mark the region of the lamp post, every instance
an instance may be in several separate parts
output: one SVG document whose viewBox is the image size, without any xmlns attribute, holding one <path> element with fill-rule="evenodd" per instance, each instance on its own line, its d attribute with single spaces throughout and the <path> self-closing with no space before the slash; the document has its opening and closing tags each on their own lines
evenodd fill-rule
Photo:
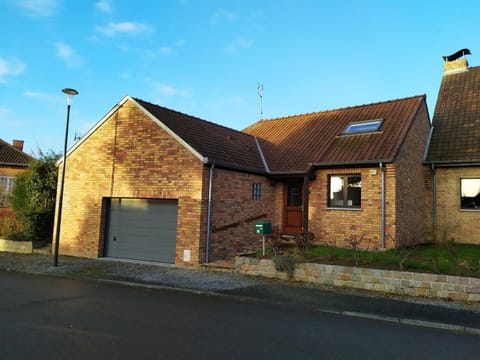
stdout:
<svg viewBox="0 0 480 360">
<path fill-rule="evenodd" d="M 68 141 L 69 122 L 70 114 L 70 108 L 71 106 L 70 101 L 70 97 L 78 94 L 77 90 L 69 88 L 65 88 L 61 91 L 67 95 L 67 112 L 66 125 L 64 146 L 62 171 L 60 189 L 58 206 L 56 227 L 55 236 L 54 259 L 53 265 L 54 267 L 58 266 L 59 240 L 60 242 L 60 232 L 62 213 L 63 198 L 65 175 L 66 161 L 66 157 Z"/>
</svg>

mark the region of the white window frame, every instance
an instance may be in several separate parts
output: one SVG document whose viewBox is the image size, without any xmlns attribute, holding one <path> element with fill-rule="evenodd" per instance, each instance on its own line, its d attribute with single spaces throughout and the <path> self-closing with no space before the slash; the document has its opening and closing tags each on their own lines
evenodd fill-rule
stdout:
<svg viewBox="0 0 480 360">
<path fill-rule="evenodd" d="M 460 206 L 461 210 L 471 210 L 480 211 L 480 178 L 460 178 Z M 463 198 L 469 198 L 469 206 L 464 206 L 465 199 Z"/>
</svg>

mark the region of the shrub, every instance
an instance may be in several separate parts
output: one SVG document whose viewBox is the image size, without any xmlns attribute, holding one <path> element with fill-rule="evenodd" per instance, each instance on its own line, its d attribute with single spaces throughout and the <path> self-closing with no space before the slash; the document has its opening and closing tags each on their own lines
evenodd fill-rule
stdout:
<svg viewBox="0 0 480 360">
<path fill-rule="evenodd" d="M 291 255 L 286 255 L 282 256 L 276 256 L 272 257 L 272 261 L 273 261 L 275 265 L 275 269 L 280 272 L 284 272 L 287 274 L 287 278 L 290 280 L 292 279 L 294 274 L 295 268 L 295 260 L 293 256 Z"/>
<path fill-rule="evenodd" d="M 9 238 L 12 233 L 18 233 L 23 231 L 23 227 L 21 222 L 16 218 L 14 214 L 4 214 L 0 215 L 0 237 L 4 237 Z"/>
<path fill-rule="evenodd" d="M 57 170 L 55 163 L 60 156 L 52 152 L 46 153 L 39 151 L 39 158 L 34 160 L 30 163 L 27 171 L 17 176 L 11 194 L 10 198 L 12 206 L 17 218 L 24 224 L 23 237 L 27 240 L 44 240 L 51 241 L 52 236 L 57 180 Z"/>
</svg>

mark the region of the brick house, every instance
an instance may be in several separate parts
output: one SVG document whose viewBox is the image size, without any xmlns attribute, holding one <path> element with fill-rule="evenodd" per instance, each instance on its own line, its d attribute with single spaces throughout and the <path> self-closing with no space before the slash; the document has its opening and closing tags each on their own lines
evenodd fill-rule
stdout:
<svg viewBox="0 0 480 360">
<path fill-rule="evenodd" d="M 12 190 L 15 178 L 19 174 L 27 170 L 29 163 L 34 159 L 23 151 L 24 142 L 20 140 L 13 140 L 11 145 L 0 138 L 0 216 L 8 214 L 11 215 L 12 211 L 6 199 L 7 194 Z"/>
<path fill-rule="evenodd" d="M 426 195 L 422 160 L 430 123 L 424 96 L 419 96 L 334 110 L 260 121 L 240 132 L 137 99 L 126 96 L 68 151 L 60 242 L 60 253 L 88 257 L 110 257 L 149 260 L 189 266 L 231 257 L 238 253 L 258 249 L 261 245 L 261 237 L 253 232 L 256 221 L 271 221 L 285 236 L 312 231 L 318 242 L 334 242 L 339 246 L 346 246 L 345 237 L 364 235 L 363 247 L 388 248 L 394 246 L 393 238 L 402 246 L 423 240 L 428 227 L 425 218 Z"/>
<path fill-rule="evenodd" d="M 469 67 L 466 58 L 450 60 L 445 59 L 444 66 L 444 74 L 442 79 L 432 122 L 432 133 L 425 163 L 430 166 L 433 176 L 432 192 L 433 196 L 429 216 L 433 218 L 434 229 L 437 240 L 453 240 L 465 243 L 473 243 L 480 244 L 480 107 L 480 67 Z"/>
</svg>

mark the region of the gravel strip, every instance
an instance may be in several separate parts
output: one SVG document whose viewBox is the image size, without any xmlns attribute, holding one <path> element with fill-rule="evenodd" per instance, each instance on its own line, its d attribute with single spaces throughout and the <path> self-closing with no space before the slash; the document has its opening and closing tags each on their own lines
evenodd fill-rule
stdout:
<svg viewBox="0 0 480 360">
<path fill-rule="evenodd" d="M 52 256 L 32 254 L 0 253 L 0 270 L 24 272 L 38 274 L 46 274 L 85 278 L 130 281 L 203 291 L 219 291 L 234 290 L 258 285 L 262 283 L 262 279 L 253 278 L 233 273 L 192 270 L 154 264 L 148 264 L 137 262 L 109 261 L 102 259 L 92 259 L 64 256 L 59 256 L 58 266 L 54 268 Z"/>
</svg>

